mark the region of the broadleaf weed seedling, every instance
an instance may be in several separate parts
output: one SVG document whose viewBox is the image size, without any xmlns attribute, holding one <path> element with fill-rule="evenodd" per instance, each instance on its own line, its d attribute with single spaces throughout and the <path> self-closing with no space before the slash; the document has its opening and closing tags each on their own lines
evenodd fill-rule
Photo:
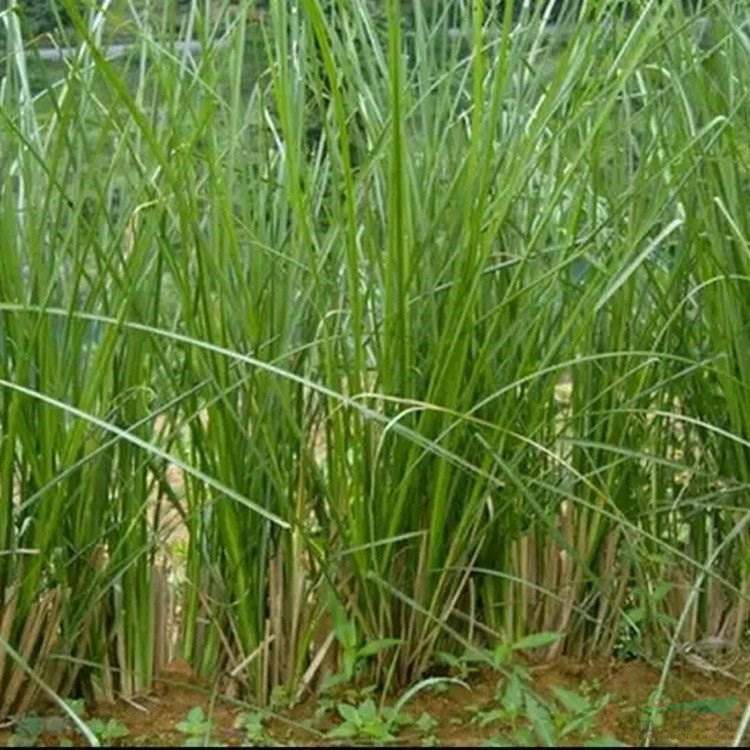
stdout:
<svg viewBox="0 0 750 750">
<path fill-rule="evenodd" d="M 42 742 L 45 735 L 60 735 L 75 729 L 67 717 L 56 714 L 42 717 L 33 712 L 28 713 L 17 718 L 15 722 L 15 731 L 10 737 L 7 743 L 7 747 L 37 747 Z M 79 718 L 84 719 L 87 727 L 97 739 L 106 746 L 116 746 L 120 740 L 130 735 L 126 725 L 117 719 L 110 719 L 106 720 L 99 718 L 85 719 L 86 711 L 84 702 L 80 700 L 71 700 L 66 702 Z M 58 743 L 61 746 L 72 746 L 71 740 L 63 736 Z"/>
<path fill-rule="evenodd" d="M 118 740 L 128 737 L 130 733 L 126 725 L 116 719 L 102 720 L 104 719 L 95 718 L 87 722 L 87 724 L 96 737 L 106 746 L 111 746 Z"/>
<path fill-rule="evenodd" d="M 338 714 L 344 721 L 326 734 L 329 739 L 367 739 L 383 742 L 395 741 L 396 737 L 393 732 L 403 727 L 413 723 L 413 718 L 408 714 L 392 707 L 378 708 L 372 699 L 368 699 L 355 706 L 345 703 L 339 703 L 336 707 Z"/>
<path fill-rule="evenodd" d="M 195 707 L 188 712 L 186 719 L 175 724 L 176 729 L 187 736 L 183 746 L 188 747 L 201 747 L 205 745 L 223 748 L 224 744 L 211 741 L 210 736 L 214 724 L 206 717 L 204 710 L 200 707 Z"/>
<path fill-rule="evenodd" d="M 273 744 L 269 736 L 266 723 L 268 717 L 265 711 L 255 711 L 250 713 L 243 713 L 238 716 L 235 726 L 244 732 L 244 743 L 251 746 L 268 746 Z"/>
</svg>

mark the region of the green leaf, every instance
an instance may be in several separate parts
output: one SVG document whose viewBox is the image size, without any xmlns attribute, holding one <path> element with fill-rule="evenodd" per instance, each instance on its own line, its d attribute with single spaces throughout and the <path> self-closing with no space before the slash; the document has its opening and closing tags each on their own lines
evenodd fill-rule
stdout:
<svg viewBox="0 0 750 750">
<path fill-rule="evenodd" d="M 462 664 L 461 658 L 452 654 L 438 650 L 433 656 L 435 663 L 440 664 L 444 664 L 451 667 L 456 668 L 460 667 Z"/>
<path fill-rule="evenodd" d="M 205 720 L 205 715 L 202 708 L 198 707 L 191 710 L 188 714 L 186 720 L 179 722 L 175 725 L 176 729 L 186 734 L 197 735 L 205 735 L 211 728 L 211 723 Z"/>
<path fill-rule="evenodd" d="M 49 716 L 44 719 L 44 731 L 54 734 L 58 734 L 65 731 L 68 727 L 68 723 L 63 716 Z"/>
<path fill-rule="evenodd" d="M 494 722 L 504 720 L 507 716 L 505 709 L 494 709 L 486 712 L 481 712 L 478 714 L 477 721 L 478 725 L 483 728 Z"/>
<path fill-rule="evenodd" d="M 194 724 L 202 724 L 206 722 L 206 716 L 204 711 L 202 707 L 198 706 L 189 711 L 186 718 L 188 721 Z"/>
<path fill-rule="evenodd" d="M 51 717 L 43 719 L 35 715 L 30 714 L 21 718 L 17 723 L 17 729 L 22 733 L 37 736 L 43 731 L 55 731 L 48 729 L 48 722 L 52 719 L 56 719 L 58 723 L 62 722 L 62 730 L 66 727 L 65 721 L 60 717 Z"/>
<path fill-rule="evenodd" d="M 575 692 L 559 686 L 552 686 L 552 691 L 563 706 L 569 711 L 575 714 L 582 714 L 588 712 L 591 708 L 590 702 L 583 696 Z"/>
<path fill-rule="evenodd" d="M 586 747 L 625 747 L 629 746 L 628 744 L 620 741 L 609 735 L 604 735 L 586 741 L 583 746 Z"/>
<path fill-rule="evenodd" d="M 596 710 L 592 709 L 586 714 L 579 715 L 565 724 L 560 732 L 560 737 L 564 737 L 575 732 L 586 730 L 590 728 L 594 717 L 596 714 Z"/>
<path fill-rule="evenodd" d="M 528 718 L 540 743 L 548 747 L 552 747 L 556 745 L 555 734 L 549 713 L 545 707 L 535 698 L 527 692 L 525 699 L 525 703 Z"/>
<path fill-rule="evenodd" d="M 693 701 L 665 705 L 660 708 L 665 711 L 674 712 L 683 711 L 693 713 L 715 714 L 719 715 L 731 713 L 740 701 L 740 698 L 736 696 L 720 696 L 718 697 L 708 697 Z"/>
<path fill-rule="evenodd" d="M 373 738 L 382 742 L 395 740 L 395 738 L 388 730 L 386 726 L 381 723 L 375 724 L 365 724 L 362 729 L 362 734 Z"/>
<path fill-rule="evenodd" d="M 358 650 L 358 658 L 366 658 L 374 655 L 385 649 L 401 645 L 404 643 L 403 639 L 386 638 L 368 642 L 363 647 Z"/>
<path fill-rule="evenodd" d="M 370 699 L 369 699 L 360 704 L 358 711 L 359 717 L 361 721 L 372 721 L 378 718 L 378 712 L 374 702 Z"/>
<path fill-rule="evenodd" d="M 650 600 L 655 603 L 660 601 L 666 597 L 673 587 L 673 584 L 667 581 L 661 581 L 656 584 L 653 592 L 650 597 Z"/>
<path fill-rule="evenodd" d="M 97 735 L 101 737 L 102 734 L 105 728 L 105 722 L 99 718 L 95 718 L 87 722 L 87 723 L 92 732 Z"/>
<path fill-rule="evenodd" d="M 519 727 L 511 735 L 511 746 L 530 747 L 534 747 L 537 743 L 533 734 L 529 728 L 525 727 Z"/>
<path fill-rule="evenodd" d="M 361 724 L 359 713 L 356 708 L 348 704 L 342 704 L 337 704 L 337 710 L 340 715 L 345 721 L 358 726 Z"/>
<path fill-rule="evenodd" d="M 502 705 L 506 712 L 511 716 L 516 716 L 521 709 L 523 700 L 521 680 L 514 671 L 509 677 L 502 697 Z"/>
<path fill-rule="evenodd" d="M 479 648 L 468 648 L 465 653 L 463 659 L 464 662 L 486 662 L 488 657 L 488 652 L 483 650 L 477 649 Z"/>
<path fill-rule="evenodd" d="M 30 734 L 19 733 L 17 734 L 11 734 L 6 743 L 6 747 L 33 747 L 37 744 L 39 737 L 30 735 Z"/>
<path fill-rule="evenodd" d="M 415 722 L 415 727 L 423 733 L 429 733 L 437 726 L 437 722 L 428 712 L 423 712 Z"/>
<path fill-rule="evenodd" d="M 347 613 L 337 593 L 330 587 L 328 590 L 328 612 L 331 614 L 334 634 L 337 639 L 344 647 L 356 645 L 356 625 L 348 618 Z M 352 632 L 354 635 L 352 644 Z"/>
<path fill-rule="evenodd" d="M 327 674 L 321 683 L 320 692 L 323 695 L 329 692 L 335 688 L 347 682 L 347 677 L 343 672 L 341 673 Z"/>
<path fill-rule="evenodd" d="M 45 720 L 33 714 L 21 718 L 17 723 L 17 727 L 16 731 L 9 739 L 7 743 L 8 747 L 16 746 L 31 747 L 36 745 L 43 730 L 45 725 Z M 61 719 L 63 730 L 67 726 L 65 721 Z"/>
<path fill-rule="evenodd" d="M 492 661 L 496 668 L 503 666 L 508 660 L 513 649 L 513 645 L 506 643 L 501 643 L 492 651 Z"/>
<path fill-rule="evenodd" d="M 521 638 L 511 646 L 513 650 L 523 650 L 544 647 L 560 641 L 564 636 L 558 632 L 539 632 L 541 633 L 530 634 Z"/>
<path fill-rule="evenodd" d="M 203 737 L 193 736 L 187 739 L 183 744 L 184 747 L 204 747 Z"/>
<path fill-rule="evenodd" d="M 333 739 L 350 739 L 356 737 L 358 734 L 358 728 L 352 724 L 347 722 L 336 727 L 330 730 L 326 733 L 326 737 Z"/>
<path fill-rule="evenodd" d="M 102 732 L 102 738 L 108 740 L 114 740 L 123 738 L 129 735 L 129 730 L 123 723 L 115 719 L 110 719 L 106 724 Z"/>
<path fill-rule="evenodd" d="M 357 650 L 353 647 L 345 647 L 343 651 L 343 671 L 346 676 L 347 680 L 352 680 L 357 660 Z"/>
<path fill-rule="evenodd" d="M 645 608 L 638 606 L 627 611 L 626 614 L 628 618 L 633 622 L 631 623 L 637 624 L 641 622 L 645 619 L 646 615 Z"/>
<path fill-rule="evenodd" d="M 347 650 L 356 651 L 358 641 L 357 628 L 354 620 L 347 620 L 342 626 L 337 634 L 343 647 Z"/>
</svg>

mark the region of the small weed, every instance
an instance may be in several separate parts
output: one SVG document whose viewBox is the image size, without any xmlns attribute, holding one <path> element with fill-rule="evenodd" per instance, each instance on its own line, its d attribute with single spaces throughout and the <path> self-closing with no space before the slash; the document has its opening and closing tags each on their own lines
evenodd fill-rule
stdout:
<svg viewBox="0 0 750 750">
<path fill-rule="evenodd" d="M 258 745 L 265 746 L 272 744 L 268 735 L 266 725 L 267 716 L 265 712 L 260 711 L 249 713 L 244 713 L 239 715 L 235 726 L 243 730 L 245 735 L 245 744 L 252 746 Z"/>
<path fill-rule="evenodd" d="M 490 746 L 537 746 L 556 747 L 562 743 L 569 744 L 572 736 L 584 742 L 611 746 L 622 744 L 610 737 L 592 738 L 596 717 L 609 702 L 609 695 L 600 696 L 599 683 L 589 682 L 580 693 L 561 687 L 552 687 L 553 698 L 549 702 L 544 700 L 534 688 L 529 671 L 512 661 L 514 652 L 545 647 L 559 640 L 560 635 L 556 633 L 540 633 L 525 637 L 514 643 L 502 643 L 488 654 L 493 664 L 504 676 L 497 685 L 494 704 L 489 707 L 471 706 L 472 722 L 482 728 L 501 722 L 508 733 L 489 742 Z M 474 658 L 482 658 L 478 653 Z"/>
<path fill-rule="evenodd" d="M 665 715 L 663 710 L 660 706 L 656 705 L 656 699 L 658 695 L 657 691 L 654 691 L 650 694 L 647 706 L 641 718 L 642 729 L 646 730 L 650 722 L 654 729 L 658 729 L 663 726 L 665 719 Z M 662 695 L 661 698 L 662 705 L 666 703 L 667 696 Z"/>
<path fill-rule="evenodd" d="M 343 722 L 326 734 L 329 739 L 369 739 L 381 742 L 391 741 L 397 739 L 392 732 L 397 726 L 403 726 L 413 723 L 413 719 L 407 714 L 399 712 L 392 708 L 386 708 L 379 710 L 370 698 L 356 706 L 340 702 L 336 707 Z"/>
<path fill-rule="evenodd" d="M 503 721 L 510 725 L 509 735 L 500 738 L 499 744 L 526 747 L 540 746 L 555 747 L 570 743 L 573 736 L 586 745 L 619 746 L 623 744 L 610 737 L 592 737 L 596 717 L 609 701 L 609 695 L 594 700 L 579 693 L 560 687 L 552 687 L 554 699 L 548 702 L 542 699 L 531 686 L 517 675 L 511 674 L 500 697 L 501 706 L 480 716 L 480 725 L 485 726 L 492 721 Z"/>
<path fill-rule="evenodd" d="M 207 746 L 220 747 L 224 744 L 210 741 L 210 734 L 213 727 L 211 722 L 206 716 L 204 710 L 200 707 L 194 707 L 187 715 L 186 720 L 176 723 L 175 728 L 182 733 L 188 736 L 183 746 L 188 747 L 200 747 Z"/>
<path fill-rule="evenodd" d="M 395 739 L 388 730 L 387 723 L 378 711 L 372 700 L 368 700 L 356 707 L 342 703 L 337 706 L 338 713 L 344 721 L 326 734 L 331 739 L 348 739 L 367 738 L 379 741 L 386 741 Z"/>
<path fill-rule="evenodd" d="M 7 747 L 35 747 L 44 730 L 44 724 L 45 720 L 35 714 L 30 713 L 19 718 L 16 722 L 15 731 L 8 740 Z"/>
<path fill-rule="evenodd" d="M 332 676 L 327 680 L 327 687 L 321 688 L 323 692 L 341 684 L 354 682 L 365 670 L 369 661 L 385 650 L 400 646 L 404 643 L 402 639 L 387 638 L 371 640 L 363 643 L 360 639 L 356 622 L 348 617 L 346 612 L 335 595 L 330 595 L 329 600 L 329 606 L 332 617 L 334 634 L 341 648 L 342 660 L 342 669 L 340 674 Z"/>
<path fill-rule="evenodd" d="M 16 721 L 16 732 L 8 739 L 7 747 L 33 747 L 43 744 L 42 739 L 44 735 L 61 735 L 74 728 L 67 716 L 53 715 L 41 717 L 35 713 L 31 712 L 20 717 Z M 113 718 L 107 721 L 97 718 L 93 718 L 85 722 L 92 733 L 103 745 L 110 746 L 116 745 L 118 740 L 125 738 L 129 735 L 129 731 L 123 723 Z M 67 705 L 80 718 L 85 718 L 86 708 L 83 700 L 68 700 Z M 72 742 L 64 737 L 59 740 L 58 746 L 63 747 L 72 746 Z"/>
<path fill-rule="evenodd" d="M 503 708 L 498 708 L 487 710 L 481 710 L 478 706 L 474 706 L 472 722 L 481 728 L 483 728 L 495 722 L 506 720 L 507 715 Z"/>
<path fill-rule="evenodd" d="M 129 732 L 128 728 L 121 722 L 115 719 L 104 720 L 95 718 L 87 722 L 88 727 L 97 738 L 106 746 L 110 746 L 115 742 L 128 736 Z"/>
<path fill-rule="evenodd" d="M 428 712 L 423 712 L 420 716 L 414 723 L 414 727 L 423 734 L 430 735 L 437 726 L 437 722 Z"/>
</svg>

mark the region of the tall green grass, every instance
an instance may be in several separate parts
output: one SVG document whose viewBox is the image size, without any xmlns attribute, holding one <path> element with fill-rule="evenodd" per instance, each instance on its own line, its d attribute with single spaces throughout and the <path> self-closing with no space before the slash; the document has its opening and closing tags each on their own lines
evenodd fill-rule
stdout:
<svg viewBox="0 0 750 750">
<path fill-rule="evenodd" d="M 82 47 L 59 82 L 35 94 L 14 9 L 3 11 L 7 53 L 0 106 L 0 429 L 0 646 L 0 713 L 24 710 L 39 688 L 22 677 L 30 665 L 51 690 L 111 695 L 141 691 L 170 656 L 180 652 L 199 671 L 267 700 L 276 687 L 300 692 L 328 670 L 354 671 L 356 649 L 369 642 L 371 674 L 386 688 L 416 680 L 433 668 L 436 652 L 495 647 L 544 630 L 564 636 L 538 655 L 633 652 L 666 657 L 669 644 L 716 636 L 738 643 L 746 632 L 750 575 L 746 526 L 750 438 L 748 308 L 748 32 L 741 3 L 716 0 L 697 16 L 685 16 L 678 2 L 642 2 L 634 19 L 592 1 L 551 29 L 541 8 L 521 14 L 414 4 L 408 24 L 396 0 L 385 3 L 274 3 L 262 22 L 250 13 L 252 4 L 193 3 L 178 33 L 169 14 L 141 12 L 128 29 L 135 42 L 128 73 L 102 53 L 109 7 L 75 20 Z M 193 59 L 171 46 L 176 37 L 201 39 L 205 53 Z"/>
</svg>

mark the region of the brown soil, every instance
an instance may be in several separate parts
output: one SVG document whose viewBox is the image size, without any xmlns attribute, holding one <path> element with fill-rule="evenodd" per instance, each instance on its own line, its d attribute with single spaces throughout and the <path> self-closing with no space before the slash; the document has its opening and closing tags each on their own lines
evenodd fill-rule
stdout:
<svg viewBox="0 0 750 750">
<path fill-rule="evenodd" d="M 194 708 L 199 706 L 212 717 L 213 737 L 216 742 L 236 746 L 249 744 L 245 732 L 237 728 L 239 715 L 253 711 L 253 707 L 212 693 L 210 686 L 193 681 L 186 666 L 173 662 L 150 695 L 143 696 L 136 701 L 97 706 L 88 713 L 100 719 L 117 719 L 129 729 L 129 736 L 119 742 L 124 746 L 181 746 L 188 737 L 174 728 Z M 549 695 L 549 686 L 561 686 L 580 692 L 588 690 L 593 699 L 609 693 L 610 702 L 599 714 L 590 737 L 608 735 L 632 746 L 643 745 L 644 736 L 642 721 L 652 693 L 659 681 L 659 670 L 641 662 L 600 662 L 583 664 L 560 658 L 553 664 L 529 667 L 536 687 L 542 695 Z M 662 706 L 710 698 L 735 697 L 739 700 L 731 713 L 719 715 L 699 710 L 664 710 L 662 725 L 655 729 L 651 744 L 665 746 L 725 746 L 731 744 L 750 692 L 741 683 L 720 677 L 709 677 L 689 669 L 675 669 L 670 677 Z M 465 679 L 470 690 L 452 683 L 443 693 L 423 689 L 404 708 L 413 718 L 428 712 L 438 724 L 430 733 L 433 744 L 448 746 L 478 745 L 503 736 L 504 728 L 498 721 L 481 728 L 477 721 L 477 709 L 487 711 L 497 706 L 494 697 L 499 675 L 489 672 L 479 672 Z M 322 706 L 320 699 L 311 697 L 292 709 L 271 715 L 267 722 L 265 743 L 314 746 L 336 744 L 325 738 L 325 732 L 337 724 L 335 710 L 316 720 L 313 716 Z M 417 746 L 425 744 L 426 735 L 407 727 L 398 737 L 398 745 Z M 5 745 L 11 737 L 11 728 L 0 729 L 0 745 Z M 46 735 L 40 740 L 47 746 L 59 744 L 61 737 Z M 76 744 L 83 744 L 80 737 L 71 732 L 66 736 Z M 579 737 L 569 740 L 573 745 L 585 738 Z"/>
</svg>

